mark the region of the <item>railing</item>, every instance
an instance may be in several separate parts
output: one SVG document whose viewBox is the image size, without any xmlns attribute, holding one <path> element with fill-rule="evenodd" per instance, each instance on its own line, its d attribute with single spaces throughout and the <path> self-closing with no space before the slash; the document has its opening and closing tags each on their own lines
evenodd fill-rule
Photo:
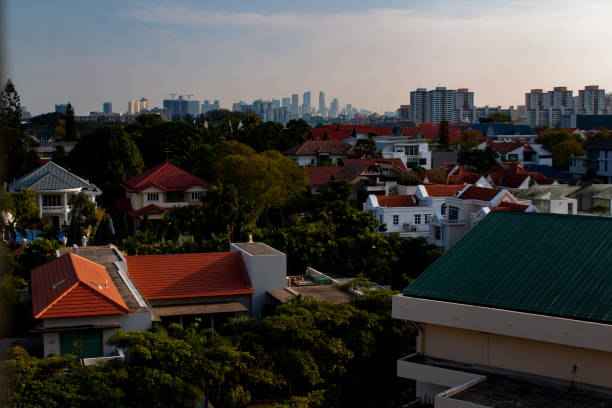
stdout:
<svg viewBox="0 0 612 408">
<path fill-rule="evenodd" d="M 63 205 L 55 206 L 44 206 L 43 204 L 42 209 L 42 211 L 45 212 L 64 212 L 65 207 Z"/>
</svg>

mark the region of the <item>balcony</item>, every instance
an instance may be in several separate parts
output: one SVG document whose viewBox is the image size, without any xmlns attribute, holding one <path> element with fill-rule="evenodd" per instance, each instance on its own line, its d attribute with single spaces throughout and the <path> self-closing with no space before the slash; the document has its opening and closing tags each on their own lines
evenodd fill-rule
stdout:
<svg viewBox="0 0 612 408">
<path fill-rule="evenodd" d="M 43 213 L 62 213 L 63 215 L 65 207 L 62 205 L 49 206 L 45 206 L 43 205 L 41 209 Z M 69 207 L 67 210 L 69 211 Z"/>
</svg>

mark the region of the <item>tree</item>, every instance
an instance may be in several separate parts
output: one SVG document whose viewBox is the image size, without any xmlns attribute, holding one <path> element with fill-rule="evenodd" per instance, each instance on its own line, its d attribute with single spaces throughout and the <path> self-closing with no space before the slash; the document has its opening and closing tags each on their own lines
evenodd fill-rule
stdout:
<svg viewBox="0 0 612 408">
<path fill-rule="evenodd" d="M 461 149 L 458 155 L 458 163 L 464 166 L 471 166 L 475 168 L 477 172 L 481 174 L 487 171 L 497 163 L 498 154 L 494 149 L 487 147 L 483 150 L 467 150 Z"/>
<path fill-rule="evenodd" d="M 285 131 L 287 140 L 290 148 L 300 144 L 307 140 L 311 130 L 311 126 L 303 119 L 291 119 L 285 126 Z"/>
<path fill-rule="evenodd" d="M 120 128 L 106 126 L 98 129 L 93 133 L 82 137 L 69 155 L 69 161 L 71 169 L 80 176 L 88 179 L 102 189 L 103 193 L 100 201 L 108 207 L 114 207 L 117 198 L 124 196 L 124 191 L 120 185 L 122 181 L 141 173 L 144 169 L 144 164 L 140 152 L 135 144 L 124 130 Z"/>
<path fill-rule="evenodd" d="M 54 151 L 52 152 L 51 157 L 52 161 L 60 166 L 64 168 L 68 166 L 68 155 L 63 145 L 57 145 Z"/>
<path fill-rule="evenodd" d="M 221 234 L 228 234 L 231 241 L 234 242 L 244 237 L 244 232 L 254 229 L 255 213 L 255 206 L 244 197 L 240 197 L 236 188 L 234 185 L 225 185 L 220 182 L 212 188 L 202 199 L 205 213 L 205 217 L 207 229 L 210 233 Z"/>
<path fill-rule="evenodd" d="M 71 209 L 71 219 L 67 236 L 69 245 L 75 244 L 80 245 L 82 236 L 85 236 L 90 239 L 95 235 L 99 220 L 96 216 L 96 208 L 95 203 L 90 200 L 84 193 L 80 192 L 80 193 L 71 197 L 68 203 Z"/>
<path fill-rule="evenodd" d="M 429 169 L 431 170 L 426 170 L 425 173 L 427 179 L 429 183 L 434 184 L 445 184 L 447 179 L 447 175 L 443 170 L 439 169 Z"/>
<path fill-rule="evenodd" d="M 448 148 L 449 140 L 449 126 L 448 121 L 442 121 L 441 123 L 440 121 L 439 140 L 439 144 L 443 149 L 447 149 Z"/>
<path fill-rule="evenodd" d="M 562 142 L 572 139 L 578 142 L 578 143 L 582 143 L 582 139 L 580 135 L 571 133 L 567 130 L 563 129 L 552 129 L 544 131 L 540 134 L 536 140 L 536 143 L 542 144 L 545 148 L 552 152 L 555 146 Z"/>
<path fill-rule="evenodd" d="M 0 94 L 0 128 L 9 127 L 17 128 L 21 125 L 22 108 L 20 102 L 20 98 L 12 81 L 9 78 L 4 85 L 2 92 Z"/>
<path fill-rule="evenodd" d="M 368 136 L 368 139 L 358 139 L 356 146 L 357 156 L 361 158 L 368 158 L 381 157 L 382 153 L 377 150 L 376 144 L 372 137 L 373 136 Z"/>
<path fill-rule="evenodd" d="M 12 215 L 10 216 L 7 215 L 3 227 L 12 239 L 16 238 L 15 232 L 19 231 L 23 235 L 27 235 L 27 230 L 33 231 L 36 227 L 41 225 L 42 221 L 40 218 L 39 208 L 37 202 L 37 192 L 27 189 L 16 192 L 2 192 L 1 205 L 0 210 Z"/>
<path fill-rule="evenodd" d="M 75 120 L 75 115 L 74 108 L 69 101 L 66 107 L 66 113 L 64 121 L 64 128 L 65 126 L 64 136 L 65 140 L 70 141 L 75 141 L 79 139 L 79 133 L 76 127 Z"/>
<path fill-rule="evenodd" d="M 398 184 L 402 185 L 413 186 L 421 184 L 421 181 L 418 176 L 416 172 L 410 170 L 407 174 L 403 174 L 399 177 L 398 182 Z"/>
<path fill-rule="evenodd" d="M 479 133 L 474 130 L 469 129 L 462 131 L 459 141 L 459 144 L 462 150 L 471 150 L 478 146 L 480 142 Z"/>
<path fill-rule="evenodd" d="M 571 156 L 584 156 L 584 150 L 578 141 L 572 138 L 573 139 L 568 139 L 559 143 L 553 147 L 552 152 L 553 163 L 554 167 L 565 170 L 569 168 L 569 160 Z"/>
<path fill-rule="evenodd" d="M 282 125 L 276 122 L 269 121 L 259 123 L 248 130 L 246 128 L 241 134 L 239 141 L 253 148 L 258 152 L 262 152 L 268 150 L 275 150 L 284 151 L 294 146 L 285 138 L 286 134 L 283 130 Z"/>
<path fill-rule="evenodd" d="M 488 114 L 490 115 L 486 118 L 480 118 L 480 122 L 483 123 L 509 123 L 512 121 L 510 116 L 501 113 L 495 112 Z"/>
<path fill-rule="evenodd" d="M 35 149 L 38 145 L 36 141 L 26 134 L 23 130 L 10 127 L 4 127 L 0 129 L 0 183 L 10 182 L 32 170 L 39 165 L 39 160 L 38 155 Z"/>
</svg>

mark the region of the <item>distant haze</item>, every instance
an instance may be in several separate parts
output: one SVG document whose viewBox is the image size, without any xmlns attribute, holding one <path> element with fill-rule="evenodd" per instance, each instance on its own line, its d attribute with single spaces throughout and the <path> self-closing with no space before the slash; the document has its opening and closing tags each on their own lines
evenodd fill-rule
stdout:
<svg viewBox="0 0 612 408">
<path fill-rule="evenodd" d="M 327 104 L 337 97 L 342 107 L 348 103 L 381 113 L 409 103 L 409 92 L 418 87 L 467 87 L 475 92 L 475 105 L 523 105 L 525 92 L 533 88 L 567 87 L 575 92 L 592 83 L 612 92 L 612 53 L 608 52 L 612 38 L 612 2 L 606 0 L 546 1 L 519 0 L 499 1 L 392 1 L 362 2 L 313 0 L 291 5 L 287 2 L 191 1 L 36 1 L 8 0 L 6 6 L 7 34 L 5 67 L 21 95 L 22 104 L 34 115 L 54 110 L 52 105 L 71 101 L 79 114 L 102 110 L 103 101 L 112 101 L 114 111 L 126 111 L 128 100 L 146 97 L 152 106 L 160 106 L 165 93 L 194 94 L 194 99 L 220 99 L 221 106 L 230 108 L 233 102 L 287 97 L 294 93 L 312 92 L 312 106 L 318 106 L 318 91 L 325 91 Z"/>
</svg>

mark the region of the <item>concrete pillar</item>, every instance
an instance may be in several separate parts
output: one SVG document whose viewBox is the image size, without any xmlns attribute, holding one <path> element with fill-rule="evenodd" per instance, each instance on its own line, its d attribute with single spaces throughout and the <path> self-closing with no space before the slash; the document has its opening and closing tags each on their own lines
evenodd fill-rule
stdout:
<svg viewBox="0 0 612 408">
<path fill-rule="evenodd" d="M 66 191 L 63 195 L 63 204 L 64 220 L 64 224 L 68 224 L 68 200 Z"/>
<path fill-rule="evenodd" d="M 37 196 L 38 200 L 39 214 L 39 216 L 42 220 L 42 194 L 39 193 Z"/>
</svg>

